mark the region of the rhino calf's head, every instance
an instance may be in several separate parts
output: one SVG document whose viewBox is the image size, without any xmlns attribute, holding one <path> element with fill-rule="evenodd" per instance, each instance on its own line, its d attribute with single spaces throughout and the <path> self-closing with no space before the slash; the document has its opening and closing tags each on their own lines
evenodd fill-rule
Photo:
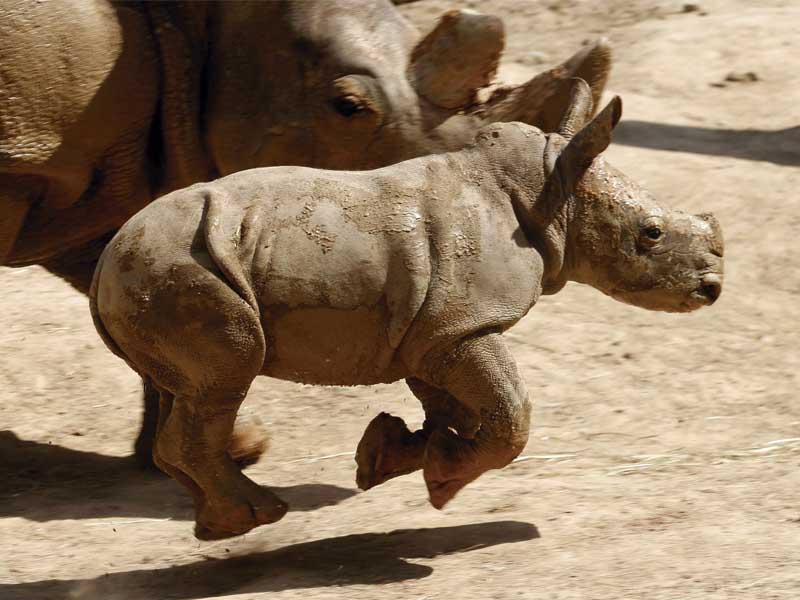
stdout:
<svg viewBox="0 0 800 600">
<path fill-rule="evenodd" d="M 576 214 L 572 224 L 571 247 L 576 278 L 621 301 L 648 309 L 675 312 L 690 311 L 715 302 L 721 293 L 723 273 L 723 244 L 720 226 L 710 213 L 693 215 L 661 207 L 650 194 L 599 158 L 592 165 L 576 186 Z"/>
<path fill-rule="evenodd" d="M 476 145 L 499 169 L 518 206 L 517 215 L 528 236 L 546 256 L 545 293 L 555 293 L 568 280 L 589 284 L 615 299 L 648 309 L 672 312 L 687 312 L 715 302 L 720 295 L 723 278 L 723 241 L 720 225 L 710 213 L 693 215 L 661 206 L 652 195 L 605 161 L 600 155 L 610 143 L 612 131 L 621 117 L 622 102 L 617 96 L 593 119 L 591 90 L 583 80 L 575 79 L 571 101 L 556 133 L 546 134 L 520 123 L 488 126 L 479 133 Z"/>
<path fill-rule="evenodd" d="M 571 214 L 567 244 L 571 279 L 587 283 L 618 300 L 648 309 L 672 312 L 687 312 L 715 302 L 721 293 L 723 277 L 723 242 L 721 229 L 715 217 L 709 213 L 693 215 L 662 207 L 652 195 L 598 156 L 610 143 L 611 132 L 621 117 L 621 100 L 616 96 L 594 120 L 588 119 L 591 103 L 587 86 L 580 81 L 575 87 L 573 101 L 558 131 L 566 143 L 556 162 L 567 180 L 572 179 Z"/>
</svg>

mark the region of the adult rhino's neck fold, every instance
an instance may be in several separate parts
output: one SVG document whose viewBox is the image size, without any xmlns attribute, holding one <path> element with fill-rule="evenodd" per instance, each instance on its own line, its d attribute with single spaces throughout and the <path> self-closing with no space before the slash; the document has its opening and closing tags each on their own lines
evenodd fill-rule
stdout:
<svg viewBox="0 0 800 600">
<path fill-rule="evenodd" d="M 159 108 L 160 141 L 164 165 L 158 192 L 163 193 L 198 182 L 212 179 L 215 173 L 202 139 L 201 130 L 202 109 L 205 83 L 204 78 L 209 46 L 209 25 L 217 4 L 202 2 L 145 2 L 145 6 L 153 35 L 157 43 L 161 70 L 161 90 Z"/>
</svg>

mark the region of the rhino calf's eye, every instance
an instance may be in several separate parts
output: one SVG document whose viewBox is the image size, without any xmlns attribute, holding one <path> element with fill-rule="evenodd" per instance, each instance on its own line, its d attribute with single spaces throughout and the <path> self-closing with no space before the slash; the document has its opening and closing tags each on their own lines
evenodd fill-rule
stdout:
<svg viewBox="0 0 800 600">
<path fill-rule="evenodd" d="M 645 229 L 645 234 L 649 239 L 653 240 L 657 240 L 661 238 L 662 232 L 660 228 L 653 226 Z"/>
</svg>

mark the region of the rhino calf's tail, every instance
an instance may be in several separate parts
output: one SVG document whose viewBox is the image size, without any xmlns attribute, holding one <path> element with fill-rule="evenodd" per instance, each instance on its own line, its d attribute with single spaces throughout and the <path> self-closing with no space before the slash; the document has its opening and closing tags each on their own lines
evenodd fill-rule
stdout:
<svg viewBox="0 0 800 600">
<path fill-rule="evenodd" d="M 251 283 L 242 264 L 251 263 L 258 236 L 247 234 L 253 231 L 248 216 L 225 191 L 218 189 L 210 189 L 202 192 L 205 203 L 203 218 L 203 229 L 206 245 L 206 250 L 227 281 L 228 285 L 259 315 L 260 311 Z"/>
</svg>

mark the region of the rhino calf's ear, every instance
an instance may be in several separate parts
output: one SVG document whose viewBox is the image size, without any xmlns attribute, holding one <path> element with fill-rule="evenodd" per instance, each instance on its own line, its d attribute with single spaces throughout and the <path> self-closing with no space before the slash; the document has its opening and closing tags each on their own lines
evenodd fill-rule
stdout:
<svg viewBox="0 0 800 600">
<path fill-rule="evenodd" d="M 559 163 L 577 175 L 583 172 L 599 154 L 603 152 L 609 145 L 611 141 L 611 133 L 620 120 L 622 113 L 622 102 L 620 96 L 615 96 L 597 116 L 576 133 L 572 137 L 559 158 Z M 566 119 L 570 112 L 569 108 L 567 114 Z"/>
</svg>

